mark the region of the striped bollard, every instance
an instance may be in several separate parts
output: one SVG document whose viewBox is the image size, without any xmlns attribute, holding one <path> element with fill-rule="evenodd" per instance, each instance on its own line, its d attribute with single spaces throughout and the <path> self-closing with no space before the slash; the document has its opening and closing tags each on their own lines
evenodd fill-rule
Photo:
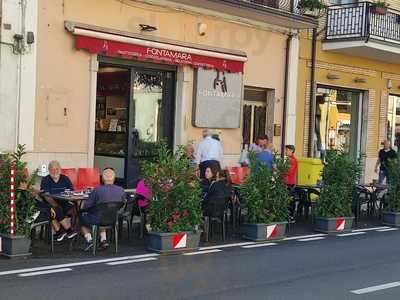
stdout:
<svg viewBox="0 0 400 300">
<path fill-rule="evenodd" d="M 14 186 L 15 178 L 15 169 L 13 164 L 11 164 L 10 167 L 10 233 L 11 239 L 14 235 L 15 229 L 14 223 L 14 219 L 15 201 L 15 184 Z"/>
</svg>

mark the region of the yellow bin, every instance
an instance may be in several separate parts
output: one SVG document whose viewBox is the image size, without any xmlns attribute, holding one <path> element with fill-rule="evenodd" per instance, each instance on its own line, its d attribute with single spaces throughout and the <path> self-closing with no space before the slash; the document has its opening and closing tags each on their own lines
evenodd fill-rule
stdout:
<svg viewBox="0 0 400 300">
<path fill-rule="evenodd" d="M 316 185 L 317 181 L 321 179 L 321 173 L 323 166 L 323 165 L 320 159 L 310 158 L 305 158 L 301 157 L 303 158 L 298 158 L 298 184 L 301 185 Z"/>
</svg>

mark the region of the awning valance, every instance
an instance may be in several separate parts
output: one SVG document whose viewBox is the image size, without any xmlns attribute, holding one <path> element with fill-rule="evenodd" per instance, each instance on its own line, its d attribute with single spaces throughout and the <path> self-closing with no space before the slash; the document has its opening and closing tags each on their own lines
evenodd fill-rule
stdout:
<svg viewBox="0 0 400 300">
<path fill-rule="evenodd" d="M 195 68 L 199 67 L 209 69 L 213 69 L 235 73 L 243 72 L 244 62 L 247 61 L 247 57 L 243 56 L 183 46 L 170 43 L 165 43 L 126 36 L 74 27 L 71 31 L 75 36 L 75 44 L 76 48 L 86 50 L 94 54 L 100 54 L 112 57 L 120 57 L 128 59 L 137 59 L 142 61 L 149 60 L 162 63 L 174 65 L 189 65 Z"/>
</svg>

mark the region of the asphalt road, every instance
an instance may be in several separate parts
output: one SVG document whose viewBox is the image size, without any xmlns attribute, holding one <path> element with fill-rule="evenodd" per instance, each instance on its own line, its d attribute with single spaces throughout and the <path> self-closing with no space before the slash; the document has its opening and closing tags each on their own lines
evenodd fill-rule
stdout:
<svg viewBox="0 0 400 300">
<path fill-rule="evenodd" d="M 307 300 L 340 299 L 400 299 L 400 231 L 384 231 L 372 230 L 360 232 L 349 236 L 319 236 L 278 242 L 269 246 L 239 245 L 233 247 L 205 249 L 195 255 L 183 255 L 162 257 L 150 255 L 104 259 L 54 260 L 0 261 L 0 300 L 28 299 L 32 300 L 53 299 L 187 299 L 303 299 Z M 50 274 L 43 274 L 42 272 L 57 272 Z"/>
</svg>

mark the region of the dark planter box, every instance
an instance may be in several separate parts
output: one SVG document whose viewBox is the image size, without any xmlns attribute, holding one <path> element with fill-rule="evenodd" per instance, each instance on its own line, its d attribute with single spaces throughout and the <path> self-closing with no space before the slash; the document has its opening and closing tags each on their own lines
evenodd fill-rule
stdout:
<svg viewBox="0 0 400 300">
<path fill-rule="evenodd" d="M 380 15 L 386 15 L 387 11 L 387 7 L 375 6 L 371 6 L 370 10 L 371 12 L 372 13 Z"/>
<path fill-rule="evenodd" d="M 1 254 L 8 257 L 12 258 L 13 257 L 20 257 L 29 256 L 32 254 L 29 252 L 31 244 L 31 240 L 30 239 L 25 237 L 26 236 L 15 236 L 11 237 L 10 235 L 6 234 L 0 234 L 2 248 L 1 250 Z"/>
<path fill-rule="evenodd" d="M 351 230 L 352 228 L 354 217 L 327 218 L 317 217 L 315 218 L 314 229 L 315 231 L 325 233 L 336 233 L 347 232 Z"/>
<path fill-rule="evenodd" d="M 242 225 L 242 232 L 245 239 L 258 242 L 262 241 L 266 241 L 284 239 L 286 232 L 286 228 L 287 222 L 277 222 L 279 223 L 265 224 L 259 223 L 255 224 L 251 223 L 246 223 Z"/>
<path fill-rule="evenodd" d="M 176 254 L 196 250 L 199 248 L 200 237 L 201 231 L 195 232 L 168 233 L 158 232 L 149 232 L 149 242 L 148 249 L 155 252 L 163 254 Z"/>
<path fill-rule="evenodd" d="M 400 213 L 390 212 L 383 212 L 383 219 L 382 223 L 385 225 L 400 227 Z"/>
</svg>

